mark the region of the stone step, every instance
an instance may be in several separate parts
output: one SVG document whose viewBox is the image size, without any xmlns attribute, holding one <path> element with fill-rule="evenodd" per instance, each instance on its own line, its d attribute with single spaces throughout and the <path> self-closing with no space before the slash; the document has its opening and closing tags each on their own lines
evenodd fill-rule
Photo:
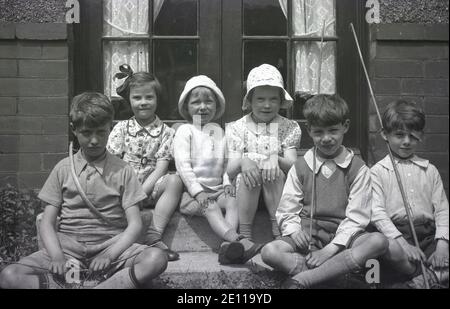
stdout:
<svg viewBox="0 0 450 309">
<path fill-rule="evenodd" d="M 163 241 L 173 250 L 179 252 L 201 252 L 210 251 L 217 252 L 220 245 L 223 240 L 215 234 L 207 221 L 205 217 L 192 217 L 183 215 L 178 212 L 176 212 L 173 216 L 163 236 Z M 253 236 L 255 241 L 261 243 L 265 243 L 272 240 L 271 227 L 269 217 L 266 210 L 258 210 L 254 221 Z M 151 210 L 144 210 L 144 221 L 148 221 L 151 214 Z"/>
<path fill-rule="evenodd" d="M 181 252 L 179 261 L 169 262 L 166 271 L 153 281 L 153 288 L 158 289 L 216 289 L 220 290 L 227 289 L 280 289 L 283 282 L 289 277 L 281 272 L 275 271 L 262 261 L 259 254 L 243 265 L 222 265 L 218 263 L 218 257 L 216 253 L 212 252 Z M 363 274 L 347 274 L 334 279 L 314 287 L 316 289 L 369 289 L 375 287 L 365 283 Z M 389 286 L 384 287 L 378 286 L 378 288 L 385 288 Z"/>
<path fill-rule="evenodd" d="M 179 261 L 169 262 L 166 271 L 157 279 L 153 280 L 153 287 L 163 289 L 171 288 L 182 289 L 270 289 L 279 288 L 282 281 L 286 277 L 280 273 L 271 271 L 271 268 L 262 262 L 260 255 L 258 255 L 243 265 L 222 265 L 218 263 L 218 258 L 217 254 L 210 252 L 181 252 Z"/>
<path fill-rule="evenodd" d="M 193 217 L 183 215 L 177 211 L 172 217 L 163 235 L 163 241 L 173 250 L 179 252 L 218 252 L 219 247 L 223 240 L 213 232 L 206 218 L 197 216 Z M 258 210 L 255 216 L 253 232 L 254 241 L 261 243 L 265 243 L 272 240 L 271 227 L 269 217 L 266 210 Z M 153 210 L 149 209 L 144 209 L 142 213 L 144 224 L 149 224 Z M 36 221 L 38 244 L 39 248 L 42 248 L 42 243 L 39 231 L 40 221 L 43 214 L 39 214 Z"/>
</svg>

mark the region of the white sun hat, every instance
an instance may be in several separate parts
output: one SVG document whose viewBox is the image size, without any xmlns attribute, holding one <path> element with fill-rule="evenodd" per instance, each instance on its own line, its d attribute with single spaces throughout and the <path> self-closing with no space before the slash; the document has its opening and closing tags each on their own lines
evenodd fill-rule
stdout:
<svg viewBox="0 0 450 309">
<path fill-rule="evenodd" d="M 250 102 L 248 99 L 248 95 L 250 91 L 256 87 L 261 86 L 270 86 L 277 87 L 282 89 L 284 93 L 284 98 L 282 98 L 281 107 L 283 109 L 287 109 L 292 106 L 293 102 L 292 98 L 289 94 L 284 88 L 284 83 L 283 78 L 281 74 L 278 69 L 271 65 L 267 64 L 263 64 L 259 66 L 254 68 L 249 72 L 246 84 L 247 86 L 247 92 L 243 100 L 242 110 L 246 111 L 250 110 Z"/>
<path fill-rule="evenodd" d="M 204 75 L 199 75 L 193 77 L 188 80 L 180 96 L 178 104 L 178 109 L 180 114 L 183 118 L 187 120 L 191 118 L 187 111 L 184 107 L 187 96 L 188 96 L 193 89 L 202 86 L 211 89 L 215 94 L 218 100 L 218 104 L 216 108 L 216 112 L 215 116 L 213 120 L 219 119 L 223 114 L 225 110 L 225 99 L 223 94 L 221 90 L 217 86 L 213 80 L 208 77 Z"/>
</svg>

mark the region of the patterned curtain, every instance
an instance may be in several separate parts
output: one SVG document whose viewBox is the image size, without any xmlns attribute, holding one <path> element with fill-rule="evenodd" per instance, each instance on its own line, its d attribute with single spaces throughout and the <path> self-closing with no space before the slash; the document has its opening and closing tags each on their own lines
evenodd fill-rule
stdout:
<svg viewBox="0 0 450 309">
<path fill-rule="evenodd" d="M 109 42 L 104 45 L 104 73 L 105 95 L 112 97 L 118 96 L 115 90 L 124 80 L 113 80 L 114 74 L 118 72 L 118 67 L 122 64 L 126 63 L 130 65 L 135 72 L 140 71 L 150 71 L 148 46 L 145 42 L 137 41 L 127 41 L 127 37 L 134 36 L 132 37 L 140 36 L 147 37 L 149 26 L 149 0 L 104 0 L 104 23 L 103 36 L 123 37 L 125 41 L 115 41 Z M 153 13 L 155 17 L 158 15 L 165 0 L 154 0 Z"/>
<path fill-rule="evenodd" d="M 333 36 L 336 34 L 335 15 L 335 0 L 292 0 L 292 28 L 295 36 L 310 37 L 321 37 L 323 24 L 325 21 L 325 36 Z M 317 94 L 318 88 L 318 68 L 320 60 L 320 42 L 314 41 L 303 41 L 294 43 L 293 52 L 295 63 L 295 70 L 294 83 L 296 92 L 304 92 L 312 94 Z M 336 46 L 334 42 L 323 43 L 322 57 L 321 78 L 320 93 L 335 93 L 336 89 L 335 70 L 335 57 Z M 280 5 L 286 17 L 287 15 L 287 0 L 279 0 Z"/>
</svg>

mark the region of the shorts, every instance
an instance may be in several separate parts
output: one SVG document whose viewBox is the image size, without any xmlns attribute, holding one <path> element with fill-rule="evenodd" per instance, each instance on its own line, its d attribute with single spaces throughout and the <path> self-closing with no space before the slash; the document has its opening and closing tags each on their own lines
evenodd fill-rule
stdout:
<svg viewBox="0 0 450 309">
<path fill-rule="evenodd" d="M 435 252 L 437 243 L 435 236 L 436 229 L 434 221 L 428 221 L 421 224 L 415 223 L 414 227 L 419 244 L 419 246 L 424 253 L 428 259 L 431 255 L 431 254 Z M 404 238 L 408 241 L 409 244 L 414 245 L 414 240 L 409 226 L 409 222 L 402 224 L 394 223 L 397 229 L 402 233 Z"/>
<path fill-rule="evenodd" d="M 323 248 L 331 242 L 336 234 L 316 226 L 312 230 L 312 236 L 313 240 L 312 244 L 312 251 L 316 251 Z M 289 236 L 284 236 L 280 239 L 287 243 L 295 250 L 300 253 L 307 253 L 302 251 L 297 246 L 293 239 Z M 357 238 L 365 234 L 369 233 L 365 231 L 360 231 L 352 235 L 348 243 L 347 248 L 351 248 Z M 307 231 L 309 234 L 309 220 L 305 220 L 303 217 L 302 220 L 304 231 Z"/>
<path fill-rule="evenodd" d="M 65 234 L 57 233 L 58 238 L 65 257 L 68 262 L 72 264 L 75 263 L 79 266 L 81 271 L 88 269 L 91 262 L 100 254 L 111 249 L 112 243 L 103 248 L 100 246 L 86 245 L 86 243 L 76 241 L 75 239 Z M 118 271 L 126 267 L 129 267 L 133 265 L 137 256 L 149 247 L 145 245 L 134 243 L 119 256 L 116 261 L 113 261 L 110 267 L 103 276 L 103 280 L 110 277 Z M 43 268 L 44 273 L 48 269 L 51 261 L 51 259 L 45 248 L 44 248 L 30 255 L 23 258 L 18 262 L 21 264 L 30 265 L 30 266 Z M 100 248 L 97 250 L 94 248 Z"/>
<path fill-rule="evenodd" d="M 181 198 L 180 205 L 180 212 L 185 215 L 192 216 L 205 216 L 205 212 L 208 207 L 201 207 L 197 200 L 193 197 L 192 197 L 188 191 L 184 191 Z M 205 192 L 208 193 L 217 193 L 218 195 L 216 199 L 216 201 L 222 197 L 225 193 L 224 189 L 223 188 L 218 190 L 209 189 L 205 188 Z"/>
</svg>

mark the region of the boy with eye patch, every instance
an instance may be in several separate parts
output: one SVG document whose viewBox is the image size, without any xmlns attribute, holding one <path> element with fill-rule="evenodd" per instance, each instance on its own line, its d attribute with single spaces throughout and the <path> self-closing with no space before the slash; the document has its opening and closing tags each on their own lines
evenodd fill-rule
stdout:
<svg viewBox="0 0 450 309">
<path fill-rule="evenodd" d="M 407 216 L 403 201 L 390 158 L 386 156 L 371 168 L 371 174 L 373 190 L 372 195 L 372 224 L 389 239 L 389 248 L 383 258 L 393 269 L 406 276 L 412 278 L 413 287 L 424 287 L 420 267 L 421 260 L 434 271 L 427 271 L 431 287 L 438 279 L 441 284 L 448 280 L 448 272 L 449 250 L 448 242 L 449 232 L 449 205 L 438 170 L 429 161 L 417 156 L 416 151 L 424 136 L 425 118 L 423 111 L 411 102 L 400 100 L 388 105 L 382 116 L 383 127 L 382 136 L 388 143 L 392 151 L 411 209 L 412 217 L 420 248 L 415 247 L 411 233 Z"/>
</svg>

